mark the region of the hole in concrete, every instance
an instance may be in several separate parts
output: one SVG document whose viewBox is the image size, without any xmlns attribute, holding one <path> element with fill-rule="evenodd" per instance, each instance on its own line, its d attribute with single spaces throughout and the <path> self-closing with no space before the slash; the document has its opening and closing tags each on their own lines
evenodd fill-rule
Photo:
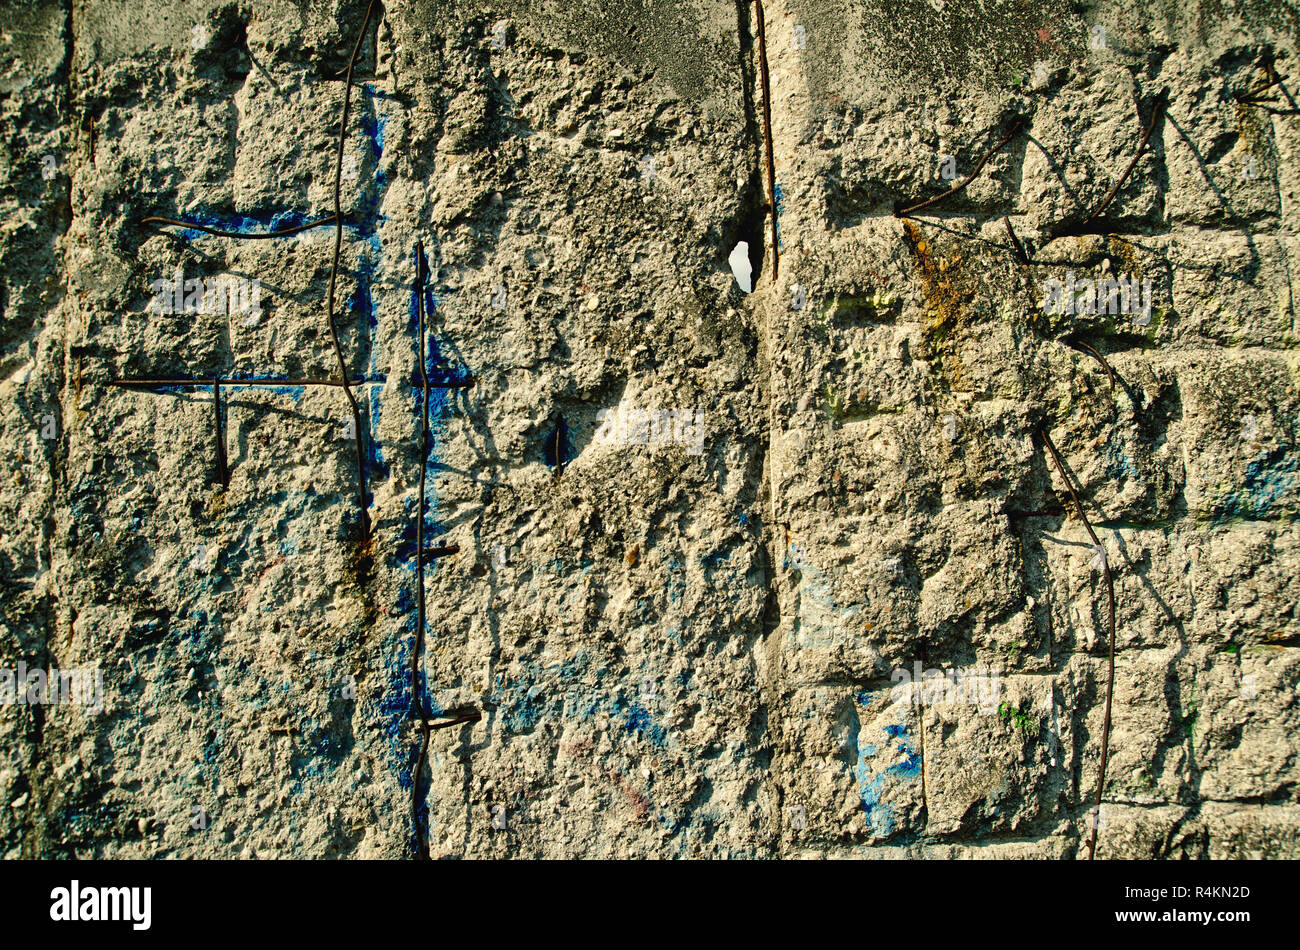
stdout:
<svg viewBox="0 0 1300 950">
<path fill-rule="evenodd" d="M 750 245 L 745 241 L 739 241 L 735 246 L 729 256 L 728 261 L 734 277 L 741 290 L 747 294 L 752 292 L 752 283 L 753 267 L 750 257 Z"/>
</svg>

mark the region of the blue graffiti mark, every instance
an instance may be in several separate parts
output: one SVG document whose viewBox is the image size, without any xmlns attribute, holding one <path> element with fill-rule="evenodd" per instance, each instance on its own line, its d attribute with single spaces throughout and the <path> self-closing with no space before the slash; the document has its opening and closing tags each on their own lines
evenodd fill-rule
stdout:
<svg viewBox="0 0 1300 950">
<path fill-rule="evenodd" d="M 666 560 L 668 574 L 664 587 L 670 603 L 679 605 L 683 600 L 686 588 L 685 562 L 681 558 L 671 554 Z"/>
<path fill-rule="evenodd" d="M 364 440 L 365 449 L 364 456 L 368 477 L 368 485 L 386 479 L 389 473 L 389 468 L 379 439 L 371 437 Z M 368 401 L 368 422 L 369 432 L 373 434 L 379 430 L 381 408 L 379 398 L 372 394 Z"/>
<path fill-rule="evenodd" d="M 666 732 L 662 726 L 654 723 L 648 711 L 638 703 L 631 703 L 627 710 L 627 720 L 625 724 L 626 731 L 630 734 L 634 734 L 639 738 L 646 738 L 657 747 L 663 748 L 667 742 Z"/>
<path fill-rule="evenodd" d="M 314 219 L 296 211 L 282 211 L 267 213 L 247 213 L 235 215 L 220 215 L 204 209 L 186 211 L 187 219 L 211 228 L 241 234 L 257 234 L 297 227 L 308 223 Z M 176 233 L 186 240 L 194 240 L 208 236 L 204 232 L 194 228 L 185 228 Z M 320 225 L 321 228 L 334 228 L 334 221 L 328 221 Z M 352 224 L 345 219 L 344 228 L 352 228 Z"/>
<path fill-rule="evenodd" d="M 1264 517 L 1270 509 L 1287 495 L 1295 493 L 1300 486 L 1300 456 L 1293 452 L 1289 446 L 1282 446 L 1271 452 L 1263 453 L 1247 465 L 1242 488 L 1225 496 L 1219 506 L 1221 513 L 1215 523 L 1231 517 L 1256 518 Z"/>
<path fill-rule="evenodd" d="M 776 207 L 776 237 L 778 250 L 784 250 L 784 245 L 781 235 L 780 218 L 784 212 L 783 202 L 785 197 L 783 187 L 778 183 L 774 183 L 773 189 Z"/>
<path fill-rule="evenodd" d="M 361 121 L 363 134 L 370 140 L 376 158 L 382 155 L 386 122 L 379 112 L 375 103 L 375 98 L 383 98 L 383 92 L 366 83 L 363 94 L 368 107 L 362 115 Z"/>
<path fill-rule="evenodd" d="M 375 168 L 373 176 L 369 178 L 359 194 L 357 204 L 361 213 L 358 225 L 358 233 L 367 238 L 373 251 L 377 253 L 381 249 L 376 232 L 389 219 L 379 211 L 388 185 L 386 173 L 379 166 L 382 155 L 386 122 L 376 101 L 376 91 L 373 86 L 366 84 L 363 89 L 360 117 L 362 135 L 369 144 Z"/>
<path fill-rule="evenodd" d="M 720 550 L 706 555 L 700 559 L 702 567 L 706 568 L 712 568 L 720 561 L 730 557 L 731 550 Z"/>
<path fill-rule="evenodd" d="M 376 263 L 373 257 L 367 255 L 360 258 L 355 271 L 356 287 L 350 299 L 351 307 L 365 315 L 372 332 L 378 326 L 378 317 L 375 304 L 371 292 L 371 285 L 373 281 Z M 371 356 L 371 367 L 373 371 L 374 355 L 372 351 Z"/>
<path fill-rule="evenodd" d="M 625 733 L 647 741 L 659 748 L 668 748 L 669 738 L 666 728 L 657 722 L 648 708 L 639 701 L 626 699 L 624 694 L 638 688 L 619 683 L 609 683 L 606 668 L 593 663 L 586 650 L 581 650 L 571 659 L 544 667 L 537 663 L 526 664 L 515 679 L 508 681 L 498 674 L 489 701 L 498 708 L 501 726 L 511 733 L 525 733 L 544 719 L 554 722 L 575 719 L 581 721 L 592 720 L 604 711 L 621 722 Z"/>
<path fill-rule="evenodd" d="M 501 723 L 507 731 L 518 734 L 526 733 L 535 726 L 545 710 L 546 703 L 540 686 L 535 684 L 521 684 L 515 683 L 507 688 L 501 704 Z"/>
<path fill-rule="evenodd" d="M 836 605 L 833 595 L 833 587 L 828 576 L 807 562 L 805 554 L 795 545 L 790 545 L 785 566 L 800 570 L 799 596 L 800 602 L 798 615 L 787 636 L 787 643 L 794 648 L 829 647 L 847 635 L 850 621 L 861 613 L 863 606 L 871 603 L 863 594 L 863 603 L 840 607 Z"/>
<path fill-rule="evenodd" d="M 1108 444 L 1105 453 L 1107 478 L 1117 482 L 1124 482 L 1137 479 L 1139 474 L 1132 459 L 1123 449 L 1120 445 Z"/>
<path fill-rule="evenodd" d="M 878 747 L 873 744 L 859 744 L 861 726 L 856 709 L 850 706 L 851 729 L 847 744 L 854 769 L 865 814 L 875 835 L 883 837 L 892 833 L 895 823 L 893 806 L 880 800 L 887 778 L 910 780 L 916 778 L 920 773 L 922 763 L 920 754 L 915 751 L 906 740 L 906 729 L 900 724 L 888 724 L 883 729 L 889 739 L 886 744 L 887 751 L 896 740 L 896 752 L 902 756 L 899 761 L 877 772 L 872 769 L 869 760 L 878 755 Z"/>
</svg>

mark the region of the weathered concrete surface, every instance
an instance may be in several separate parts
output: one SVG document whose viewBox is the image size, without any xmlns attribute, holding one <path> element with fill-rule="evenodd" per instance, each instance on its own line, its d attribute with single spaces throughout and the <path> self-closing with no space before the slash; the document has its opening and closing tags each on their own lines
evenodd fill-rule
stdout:
<svg viewBox="0 0 1300 950">
<path fill-rule="evenodd" d="M 340 339 L 364 405 L 374 543 L 360 553 L 350 413 L 337 388 L 226 388 L 228 488 L 215 484 L 212 392 L 119 390 L 113 377 L 330 378 L 338 369 L 325 316 L 333 227 L 257 242 L 138 225 L 152 213 L 253 232 L 329 215 L 344 68 L 366 6 L 361 2 L 91 2 L 9 4 L 0 15 L 0 296 L 1 667 L 102 668 L 104 707 L 0 705 L 0 849 L 8 856 L 410 856 L 416 729 L 409 719 L 419 452 L 413 246 L 429 250 L 440 381 L 476 379 L 435 399 L 426 535 L 459 551 L 429 566 L 424 687 L 438 710 L 475 705 L 483 720 L 434 733 L 418 794 L 433 856 L 1083 856 L 1098 773 L 1106 676 L 1106 591 L 1085 529 L 1036 432 L 1046 427 L 1079 484 L 1116 582 L 1115 700 L 1099 857 L 1297 857 L 1300 508 L 1295 287 L 1300 142 L 1294 103 L 1240 104 L 1270 54 L 1289 94 L 1300 96 L 1297 13 L 1285 4 L 771 0 L 765 5 L 781 250 L 775 281 L 766 225 L 762 97 L 752 4 L 390 2 L 363 44 L 344 153 Z M 1043 313 L 1046 280 L 1150 279 L 1150 322 L 1125 314 Z M 259 281 L 262 312 L 150 313 L 153 283 L 182 278 Z M 1028 123 L 959 197 L 903 222 L 891 209 L 967 175 L 1016 114 Z M 1104 198 L 1128 165 L 1160 89 L 1168 111 L 1107 213 L 1110 235 L 1062 236 Z M 898 679 L 924 669 L 962 671 L 962 695 L 928 682 L 911 700 Z M 741 292 L 726 261 L 739 240 L 750 244 L 755 292 Z M 693 410 L 661 433 L 634 410 Z M 1115 367 L 1116 388 L 1096 362 L 1066 342 L 1092 345 Z M 1004 216 L 1031 251 L 1029 268 L 1011 254 Z"/>
</svg>

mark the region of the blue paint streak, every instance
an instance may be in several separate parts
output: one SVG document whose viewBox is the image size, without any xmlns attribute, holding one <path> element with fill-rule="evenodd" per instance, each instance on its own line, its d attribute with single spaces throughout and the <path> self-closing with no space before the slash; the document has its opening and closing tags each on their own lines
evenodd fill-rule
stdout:
<svg viewBox="0 0 1300 950">
<path fill-rule="evenodd" d="M 1293 494 L 1300 488 L 1300 456 L 1293 452 L 1289 446 L 1283 446 L 1269 453 L 1265 453 L 1247 465 L 1243 488 L 1226 496 L 1220 504 L 1221 515 L 1216 519 L 1216 523 L 1231 517 L 1257 518 L 1264 517 L 1271 508 L 1286 496 Z"/>
<path fill-rule="evenodd" d="M 186 218 L 211 228 L 242 234 L 260 234 L 299 226 L 327 215 L 323 214 L 310 217 L 294 211 L 284 211 L 265 213 L 240 214 L 233 217 L 229 215 L 219 215 L 203 209 L 186 212 Z M 185 228 L 179 231 L 168 230 L 189 240 L 212 236 L 193 228 Z M 334 228 L 334 221 L 322 223 L 321 228 Z M 353 227 L 345 219 L 344 228 Z"/>
<path fill-rule="evenodd" d="M 654 723 L 648 711 L 638 703 L 632 703 L 627 710 L 627 721 L 625 727 L 627 732 L 647 739 L 657 747 L 662 748 L 666 745 L 666 733 L 663 727 Z"/>
<path fill-rule="evenodd" d="M 779 250 L 784 250 L 784 246 L 781 234 L 780 217 L 784 213 L 783 206 L 784 192 L 779 182 L 774 184 L 773 188 L 776 207 L 776 235 L 777 245 Z"/>
<path fill-rule="evenodd" d="M 1107 466 L 1106 471 L 1107 477 L 1117 482 L 1124 482 L 1133 479 L 1140 477 L 1131 457 L 1124 452 L 1120 446 L 1108 444 L 1106 451 Z"/>
<path fill-rule="evenodd" d="M 872 769 L 868 760 L 878 755 L 877 746 L 870 744 L 859 744 L 860 723 L 855 707 L 850 707 L 851 727 L 848 745 L 865 813 L 875 834 L 882 837 L 892 833 L 895 823 L 893 806 L 880 800 L 887 778 L 911 780 L 919 776 L 922 763 L 921 756 L 906 742 L 906 728 L 900 724 L 885 725 L 884 730 L 889 739 L 886 744 L 887 751 L 895 740 L 902 760 L 877 772 Z"/>
<path fill-rule="evenodd" d="M 562 664 L 554 663 L 544 669 L 534 661 L 524 665 L 517 679 L 507 682 L 498 674 L 490 698 L 490 703 L 497 706 L 502 727 L 513 734 L 528 732 L 544 721 L 556 726 L 567 719 L 592 720 L 604 710 L 620 721 L 626 733 L 648 741 L 658 748 L 667 748 L 669 743 L 667 731 L 640 701 L 624 699 L 625 690 L 634 691 L 638 687 L 619 683 L 606 685 L 607 674 L 605 666 L 594 666 L 585 650 L 581 650 L 571 659 Z M 595 679 L 594 685 L 587 684 L 590 679 Z"/>
</svg>

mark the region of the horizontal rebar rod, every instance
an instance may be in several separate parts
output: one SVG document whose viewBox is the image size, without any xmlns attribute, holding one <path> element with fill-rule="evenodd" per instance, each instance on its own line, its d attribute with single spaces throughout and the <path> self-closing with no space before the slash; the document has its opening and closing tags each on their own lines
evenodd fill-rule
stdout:
<svg viewBox="0 0 1300 950">
<path fill-rule="evenodd" d="M 269 239 L 294 235 L 336 221 L 337 216 L 333 214 L 319 220 L 283 229 L 268 232 L 252 233 L 233 232 L 215 228 L 197 222 L 152 215 L 137 222 L 141 225 L 158 225 L 179 227 L 189 230 L 198 230 L 215 236 L 239 239 Z"/>
<path fill-rule="evenodd" d="M 453 544 L 452 545 L 440 546 L 423 549 L 421 553 L 421 563 L 426 563 L 436 558 L 453 555 L 459 553 L 459 545 Z"/>
<path fill-rule="evenodd" d="M 342 381 L 334 380 L 290 379 L 278 380 L 256 379 L 250 380 L 219 378 L 214 381 L 219 385 L 228 387 L 235 386 L 323 386 L 338 387 L 343 385 Z M 109 380 L 109 385 L 121 387 L 143 386 L 191 386 L 207 388 L 213 385 L 214 379 L 203 380 L 182 378 L 164 379 L 146 379 L 121 378 Z M 365 380 L 356 380 L 357 385 L 364 384 Z"/>
<path fill-rule="evenodd" d="M 285 379 L 252 379 L 218 378 L 215 383 L 228 388 L 245 386 L 258 387 L 313 386 L 340 387 L 346 385 L 340 380 Z M 193 379 L 183 378 L 161 379 L 144 379 L 121 378 L 110 380 L 108 385 L 122 387 L 189 386 L 200 388 L 210 388 L 214 381 L 210 379 Z M 430 389 L 460 389 L 473 388 L 478 378 L 470 376 L 466 380 L 442 384 L 430 383 Z M 371 381 L 359 378 L 350 381 L 349 385 L 383 385 L 382 381 Z"/>
<path fill-rule="evenodd" d="M 474 710 L 464 712 L 448 713 L 431 719 L 422 717 L 423 724 L 428 728 L 434 730 L 452 727 L 460 724 L 479 721 L 483 718 L 481 712 Z M 449 722 L 436 722 L 436 720 L 445 716 L 455 716 Z"/>
</svg>

